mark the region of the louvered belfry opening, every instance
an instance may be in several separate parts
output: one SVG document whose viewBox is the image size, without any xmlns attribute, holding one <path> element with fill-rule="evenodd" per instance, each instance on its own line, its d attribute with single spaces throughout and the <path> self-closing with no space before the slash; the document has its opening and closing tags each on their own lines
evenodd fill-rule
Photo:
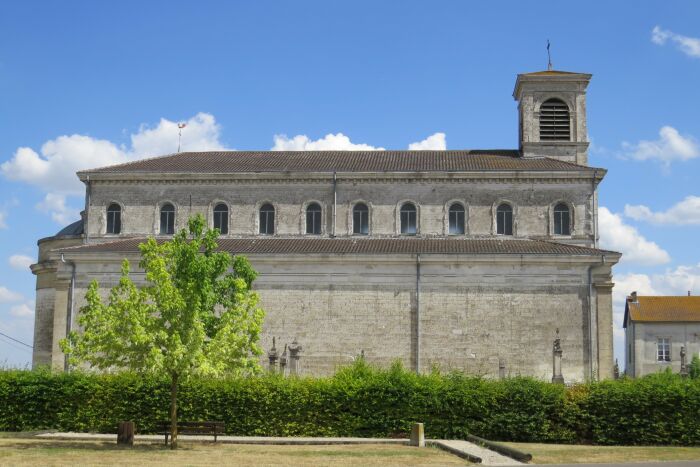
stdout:
<svg viewBox="0 0 700 467">
<path fill-rule="evenodd" d="M 540 141 L 570 141 L 570 120 L 568 107 L 562 100 L 553 98 L 546 101 L 541 105 L 539 118 L 540 130 Z"/>
</svg>

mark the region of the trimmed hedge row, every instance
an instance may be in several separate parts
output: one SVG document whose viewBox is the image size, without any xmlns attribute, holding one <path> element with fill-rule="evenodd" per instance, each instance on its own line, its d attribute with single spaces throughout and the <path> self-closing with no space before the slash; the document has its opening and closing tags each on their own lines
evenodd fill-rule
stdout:
<svg viewBox="0 0 700 467">
<path fill-rule="evenodd" d="M 274 375 L 246 378 L 209 380 L 192 378 L 181 385 L 179 401 L 180 420 L 225 420 L 228 435 L 404 437 L 413 422 L 425 422 L 426 436 L 434 438 L 462 438 L 468 433 L 495 440 L 514 441 L 613 444 L 700 444 L 700 380 L 683 379 L 672 374 L 660 374 L 634 380 L 626 379 L 578 385 L 568 388 L 527 378 L 515 378 L 493 381 L 456 373 L 417 375 L 397 365 L 387 370 L 378 370 L 361 362 L 328 378 L 284 378 Z M 46 371 L 0 370 L 0 431 L 42 430 L 115 432 L 118 420 L 134 420 L 140 433 L 154 432 L 156 422 L 168 418 L 169 382 L 153 376 L 132 374 L 51 373 Z"/>
</svg>

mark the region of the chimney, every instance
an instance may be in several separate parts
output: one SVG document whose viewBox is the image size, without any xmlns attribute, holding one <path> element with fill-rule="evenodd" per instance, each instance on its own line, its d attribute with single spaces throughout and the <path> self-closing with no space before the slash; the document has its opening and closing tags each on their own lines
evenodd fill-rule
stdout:
<svg viewBox="0 0 700 467">
<path fill-rule="evenodd" d="M 637 297 L 637 292 L 635 291 L 633 291 L 630 296 L 630 300 L 631 302 L 636 303 L 638 302 Z"/>
</svg>

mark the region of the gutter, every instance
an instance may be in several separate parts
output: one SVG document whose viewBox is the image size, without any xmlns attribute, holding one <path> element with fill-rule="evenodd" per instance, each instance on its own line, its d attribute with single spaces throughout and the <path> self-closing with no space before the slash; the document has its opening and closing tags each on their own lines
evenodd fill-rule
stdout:
<svg viewBox="0 0 700 467">
<path fill-rule="evenodd" d="M 61 262 L 71 266 L 71 278 L 68 295 L 68 299 L 66 321 L 66 333 L 65 337 L 68 338 L 72 328 L 72 322 L 74 311 L 74 292 L 76 277 L 76 264 L 72 261 L 66 261 L 62 252 L 61 255 Z M 64 355 L 64 371 L 69 371 L 68 355 Z"/>
</svg>

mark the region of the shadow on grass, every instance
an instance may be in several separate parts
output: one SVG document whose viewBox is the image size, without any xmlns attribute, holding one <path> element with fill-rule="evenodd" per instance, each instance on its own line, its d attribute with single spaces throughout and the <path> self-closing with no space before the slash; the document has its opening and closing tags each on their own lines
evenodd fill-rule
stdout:
<svg viewBox="0 0 700 467">
<path fill-rule="evenodd" d="M 130 451 L 153 452 L 163 451 L 164 452 L 171 452 L 170 447 L 160 443 L 139 443 L 132 446 L 128 446 L 118 445 L 114 442 L 102 441 L 74 441 L 55 439 L 48 440 L 25 437 L 23 440 L 29 440 L 32 442 L 13 442 L 9 439 L 1 444 L 2 448 L 7 449 L 30 450 L 63 451 L 73 450 L 92 451 Z M 178 446 L 178 451 L 185 451 L 192 450 L 192 446 L 183 445 Z M 200 443 L 204 445 L 209 443 Z"/>
</svg>

